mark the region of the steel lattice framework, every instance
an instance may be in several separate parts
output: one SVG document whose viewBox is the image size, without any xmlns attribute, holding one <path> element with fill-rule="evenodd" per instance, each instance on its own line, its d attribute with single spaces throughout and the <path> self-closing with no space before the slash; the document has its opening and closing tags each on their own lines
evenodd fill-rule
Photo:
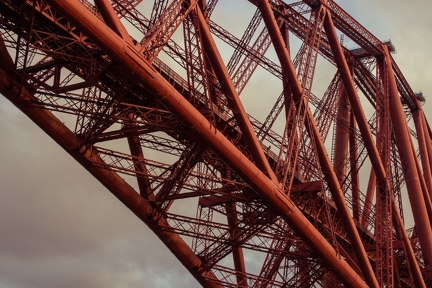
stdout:
<svg viewBox="0 0 432 288">
<path fill-rule="evenodd" d="M 215 22 L 218 0 L 158 0 L 150 5 L 139 0 L 0 0 L 0 92 L 38 125 L 146 224 L 204 287 L 336 287 L 340 285 L 359 287 L 430 287 L 432 283 L 432 221 L 431 131 L 422 109 L 423 96 L 413 92 L 391 55 L 394 48 L 391 42 L 379 40 L 331 0 L 308 0 L 292 3 L 279 0 L 250 0 L 248 4 L 256 10 L 241 37 L 236 36 Z M 248 86 L 257 75 L 263 75 L 278 87 L 257 96 L 264 103 L 272 103 L 273 107 L 264 117 L 247 112 L 244 104 L 253 96 Z M 403 213 L 403 193 L 408 195 L 416 228 L 405 229 Z M 315 92 L 311 85 L 322 71 L 321 64 L 329 77 L 325 91 Z M 357 49 L 346 49 L 337 34 L 358 45 Z M 247 267 L 245 257 L 254 258 L 255 267 Z"/>
</svg>

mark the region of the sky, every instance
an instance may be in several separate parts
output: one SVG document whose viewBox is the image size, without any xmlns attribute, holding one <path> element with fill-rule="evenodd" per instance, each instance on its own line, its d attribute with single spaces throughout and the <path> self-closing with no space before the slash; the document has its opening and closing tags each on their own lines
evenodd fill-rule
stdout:
<svg viewBox="0 0 432 288">
<path fill-rule="evenodd" d="M 123 288 L 146 287 L 199 287 L 197 283 L 149 229 L 36 126 L 4 98 L 0 98 L 0 288 L 109 287 Z M 424 109 L 428 119 L 432 121 L 430 114 L 432 107 L 432 67 L 429 53 L 432 42 L 431 31 L 427 28 L 432 27 L 430 14 L 432 2 L 417 0 L 413 1 L 387 0 L 375 1 L 371 0 L 355 1 L 342 0 L 337 3 L 380 39 L 391 39 L 397 51 L 393 56 L 410 84 L 414 91 L 422 91 L 427 100 Z"/>
</svg>

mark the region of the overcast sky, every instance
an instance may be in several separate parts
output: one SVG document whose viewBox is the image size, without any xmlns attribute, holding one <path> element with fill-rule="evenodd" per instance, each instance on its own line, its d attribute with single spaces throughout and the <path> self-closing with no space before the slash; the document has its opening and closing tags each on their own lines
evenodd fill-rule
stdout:
<svg viewBox="0 0 432 288">
<path fill-rule="evenodd" d="M 20 112 L 2 97 L 0 97 L 0 277 L 0 288 L 111 287 L 198 287 L 197 283 L 144 224 L 140 221 L 92 177 Z M 391 39 L 398 53 L 393 55 L 415 92 L 421 90 L 429 101 L 424 108 L 431 122 L 432 69 L 429 52 L 432 45 L 430 12 L 432 5 L 430 1 L 374 0 L 336 1 L 381 40 Z"/>
</svg>

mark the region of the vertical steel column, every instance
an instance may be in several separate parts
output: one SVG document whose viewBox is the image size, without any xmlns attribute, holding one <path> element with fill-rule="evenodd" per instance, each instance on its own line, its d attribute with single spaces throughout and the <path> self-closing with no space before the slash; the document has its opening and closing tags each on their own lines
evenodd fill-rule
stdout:
<svg viewBox="0 0 432 288">
<path fill-rule="evenodd" d="M 352 245 L 355 252 L 367 284 L 372 287 L 379 287 L 378 283 L 355 225 L 345 200 L 343 192 L 340 187 L 338 180 L 334 172 L 325 147 L 315 123 L 310 109 L 306 109 L 305 113 L 307 113 L 306 119 L 307 123 L 308 131 L 315 141 L 319 158 L 324 175 L 343 222 Z M 296 73 L 286 46 L 284 42 L 268 0 L 258 0 L 257 4 L 263 16 L 263 19 L 269 32 L 274 47 L 286 77 L 290 85 L 294 98 L 301 99 L 303 95 L 303 89 L 297 77 Z M 326 19 L 330 17 L 330 16 L 324 18 Z"/>
<path fill-rule="evenodd" d="M 432 198 L 432 181 L 431 177 L 432 177 L 430 164 L 430 160 L 428 154 L 425 133 L 426 129 L 424 129 L 422 117 L 422 112 L 421 108 L 416 110 L 412 111 L 412 113 L 416 129 L 419 148 L 421 161 L 422 165 L 424 178 L 430 198 Z"/>
<path fill-rule="evenodd" d="M 423 196 L 426 209 L 427 212 L 429 217 L 429 221 L 431 221 L 431 228 L 432 226 L 432 204 L 431 199 L 429 195 L 427 186 L 422 173 L 421 172 L 420 164 L 417 160 L 417 158 L 415 158 L 415 165 L 418 175 L 420 183 L 420 185 L 422 189 L 421 191 Z M 412 154 L 412 155 L 416 155 L 416 151 L 412 142 L 411 140 Z"/>
<path fill-rule="evenodd" d="M 245 264 L 244 255 L 242 247 L 238 246 L 233 246 L 233 252 L 232 250 L 234 266 L 236 273 L 237 287 L 242 287 L 246 288 L 247 286 L 246 268 Z M 239 235 L 238 228 L 238 218 L 237 207 L 235 202 L 227 202 L 225 206 L 227 216 L 227 220 L 230 231 L 230 237 L 233 242 Z M 225 171 L 223 177 L 225 179 L 231 179 L 230 171 Z M 224 181 L 224 184 L 227 184 L 226 181 Z"/>
<path fill-rule="evenodd" d="M 336 132 L 335 138 L 334 159 L 333 164 L 335 172 L 341 186 L 346 176 L 346 169 L 348 148 L 349 138 L 348 124 L 350 121 L 350 115 L 349 102 L 346 95 L 345 91 L 343 90 L 339 99 L 338 111 L 336 119 Z"/>
<path fill-rule="evenodd" d="M 394 252 L 393 229 L 393 220 L 392 207 L 391 203 L 393 198 L 390 182 L 379 179 L 377 185 L 375 211 L 375 227 L 374 231 L 376 248 L 375 249 L 375 271 L 381 287 L 394 287 L 394 265 L 395 261 Z M 376 120 L 377 124 L 376 131 L 376 144 L 387 176 L 390 177 L 391 173 L 390 163 L 391 133 L 391 124 L 389 114 L 389 97 L 386 68 L 383 64 L 382 57 L 377 57 L 376 61 L 377 63 L 376 71 L 377 75 L 376 86 Z"/>
<path fill-rule="evenodd" d="M 372 208 L 372 202 L 374 197 L 376 185 L 376 175 L 372 166 L 370 173 L 367 189 L 365 200 L 365 204 L 363 208 L 361 223 L 364 227 L 369 225 L 369 218 Z"/>
<path fill-rule="evenodd" d="M 356 221 L 360 222 L 360 190 L 359 175 L 358 154 L 358 146 L 356 136 L 354 133 L 350 133 L 349 141 L 350 153 L 349 152 L 350 163 L 351 189 L 352 193 L 352 201 L 353 217 Z M 356 122 L 353 114 L 350 114 L 350 123 L 351 131 L 355 131 Z"/>
<path fill-rule="evenodd" d="M 247 287 L 246 269 L 244 259 L 243 249 L 240 247 L 233 247 L 233 255 L 234 267 L 237 273 L 236 272 L 237 287 Z M 234 239 L 238 236 L 235 228 L 238 224 L 236 205 L 234 202 L 230 202 L 225 205 L 227 212 L 227 221 L 229 226 L 232 231 L 230 234 L 230 238 Z"/>
<path fill-rule="evenodd" d="M 425 262 L 426 265 L 432 265 L 432 234 L 429 217 L 426 208 L 419 177 L 419 171 L 417 171 L 415 155 L 414 156 L 409 132 L 402 106 L 398 93 L 396 82 L 392 68 L 390 55 L 387 49 L 385 51 L 385 57 L 388 73 L 390 100 L 390 114 L 393 125 L 396 142 L 399 152 L 402 161 L 405 165 L 404 173 L 416 227 L 416 231 L 418 235 L 420 244 Z"/>
<path fill-rule="evenodd" d="M 426 119 L 424 113 L 422 112 L 420 116 L 421 116 L 422 124 L 424 129 L 425 143 L 427 151 L 429 162 L 431 172 L 432 170 L 432 138 L 431 140 L 432 135 L 430 133 Z"/>
<path fill-rule="evenodd" d="M 357 94 L 351 73 L 345 58 L 337 36 L 330 11 L 327 11 L 327 16 L 324 23 L 324 29 L 328 38 L 330 46 L 334 56 L 334 59 L 341 75 L 342 80 L 354 114 L 356 118 L 357 123 L 370 156 L 373 167 L 378 179 L 381 181 L 386 179 L 386 174 L 371 132 L 363 110 Z"/>
<path fill-rule="evenodd" d="M 399 231 L 397 231 L 402 239 L 404 246 L 404 251 L 406 254 L 406 256 L 414 283 L 417 288 L 423 287 L 425 288 L 426 286 L 419 266 L 412 247 L 411 242 L 406 233 L 406 230 L 398 207 L 393 198 L 392 204 L 393 218 L 397 225 L 396 226 Z"/>
</svg>

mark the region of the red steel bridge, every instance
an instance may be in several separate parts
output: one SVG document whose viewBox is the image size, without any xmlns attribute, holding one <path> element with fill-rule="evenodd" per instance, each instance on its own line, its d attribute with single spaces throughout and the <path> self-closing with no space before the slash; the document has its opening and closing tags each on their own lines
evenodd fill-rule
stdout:
<svg viewBox="0 0 432 288">
<path fill-rule="evenodd" d="M 308 0 L 297 2 L 274 0 L 244 0 L 253 12 L 242 29 L 234 24 L 223 27 L 227 19 L 214 16 L 220 4 L 217 0 L 0 0 L 0 92 L 52 138 L 151 229 L 203 287 L 431 287 L 432 283 L 432 160 L 431 130 L 422 108 L 423 94 L 414 92 L 392 57 L 393 42 L 379 40 L 332 0 Z M 248 267 L 246 259 L 254 259 L 255 267 Z M 406 214 L 412 215 L 413 223 L 405 222 Z"/>
</svg>

